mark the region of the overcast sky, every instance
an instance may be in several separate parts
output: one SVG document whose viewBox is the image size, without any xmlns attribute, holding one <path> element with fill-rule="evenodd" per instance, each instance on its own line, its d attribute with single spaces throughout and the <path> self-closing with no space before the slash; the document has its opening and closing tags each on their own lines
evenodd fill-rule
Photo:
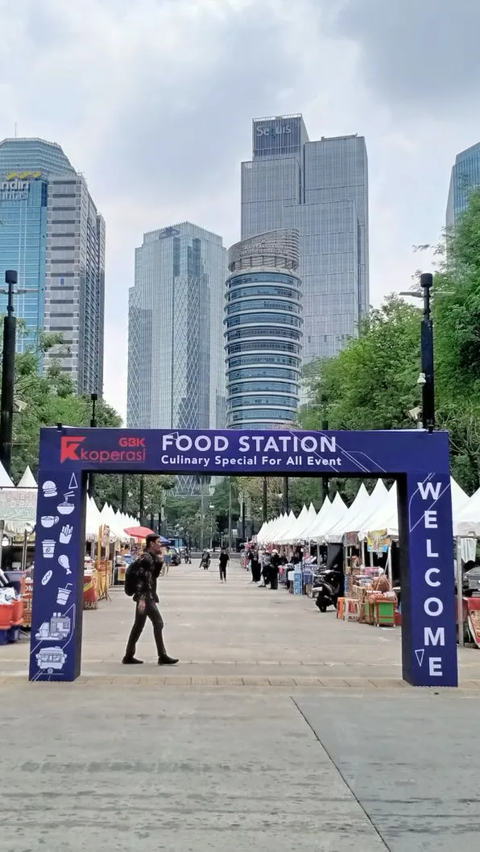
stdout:
<svg viewBox="0 0 480 852">
<path fill-rule="evenodd" d="M 311 139 L 353 133 L 365 135 L 369 154 L 371 302 L 377 304 L 386 293 L 410 286 L 413 271 L 429 259 L 412 253 L 412 245 L 437 241 L 443 226 L 451 167 L 456 153 L 480 140 L 480 53 L 478 46 L 480 3 L 474 0 L 213 0 L 0 0 L 0 104 L 0 138 L 15 135 L 41 137 L 61 144 L 75 168 L 86 175 L 91 193 L 107 222 L 107 274 L 105 396 L 118 410 L 125 411 L 128 289 L 133 283 L 134 247 L 141 243 L 143 232 L 187 219 L 222 235 L 227 246 L 239 238 L 240 200 L 240 162 L 251 154 L 251 118 L 302 111 Z"/>
</svg>

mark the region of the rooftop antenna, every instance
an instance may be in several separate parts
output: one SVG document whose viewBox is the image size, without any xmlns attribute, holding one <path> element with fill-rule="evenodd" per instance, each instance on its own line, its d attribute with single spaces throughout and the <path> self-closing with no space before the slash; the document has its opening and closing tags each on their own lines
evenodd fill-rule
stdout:
<svg viewBox="0 0 480 852">
<path fill-rule="evenodd" d="M 15 121 L 14 130 L 14 137 L 17 138 L 17 124 Z"/>
</svg>

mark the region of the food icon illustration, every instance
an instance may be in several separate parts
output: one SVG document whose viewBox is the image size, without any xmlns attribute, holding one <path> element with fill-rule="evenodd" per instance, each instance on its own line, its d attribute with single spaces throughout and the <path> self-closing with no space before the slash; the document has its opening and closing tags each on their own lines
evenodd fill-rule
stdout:
<svg viewBox="0 0 480 852">
<path fill-rule="evenodd" d="M 64 495 L 64 501 L 57 506 L 57 509 L 60 514 L 65 515 L 71 514 L 75 510 L 75 505 L 68 501 L 70 497 L 74 496 L 72 492 L 69 492 Z"/>
<path fill-rule="evenodd" d="M 47 497 L 53 497 L 57 496 L 57 489 L 56 484 L 52 481 L 47 481 L 42 485 L 44 496 Z"/>
<path fill-rule="evenodd" d="M 71 593 L 72 589 L 72 584 L 68 583 L 65 588 L 59 588 L 57 596 L 57 605 L 63 606 L 67 603 Z"/>
<path fill-rule="evenodd" d="M 71 574 L 72 573 L 70 569 L 70 564 L 68 556 L 62 554 L 59 558 L 58 561 L 62 568 L 63 567 L 66 571 L 67 575 Z"/>
<path fill-rule="evenodd" d="M 42 623 L 36 635 L 36 640 L 41 641 L 53 639 L 58 640 L 66 639 L 69 636 L 71 627 L 71 620 L 69 616 L 63 616 L 59 613 L 54 613 L 51 617 L 50 622 L 46 621 Z"/>
<path fill-rule="evenodd" d="M 43 540 L 42 543 L 42 549 L 43 555 L 45 559 L 53 559 L 54 556 L 56 543 L 55 540 Z"/>
<path fill-rule="evenodd" d="M 51 674 L 55 671 L 61 671 L 65 663 L 67 656 L 61 647 L 51 647 L 49 648 L 42 648 L 36 655 L 37 664 L 39 669 L 48 673 Z"/>
<path fill-rule="evenodd" d="M 53 574 L 52 570 L 48 570 L 43 577 L 41 582 L 43 586 L 47 585 L 47 584 L 50 580 Z"/>
<path fill-rule="evenodd" d="M 59 542 L 63 544 L 68 544 L 71 539 L 73 531 L 73 527 L 65 524 L 62 528 L 59 538 Z"/>
<path fill-rule="evenodd" d="M 42 527 L 46 528 L 50 528 L 54 526 L 59 521 L 59 517 L 57 516 L 43 516 L 41 519 L 41 523 Z"/>
</svg>

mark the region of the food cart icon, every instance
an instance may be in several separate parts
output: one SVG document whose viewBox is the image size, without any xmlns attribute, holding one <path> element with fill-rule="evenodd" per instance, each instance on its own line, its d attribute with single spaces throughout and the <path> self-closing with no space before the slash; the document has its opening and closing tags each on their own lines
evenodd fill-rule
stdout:
<svg viewBox="0 0 480 852">
<path fill-rule="evenodd" d="M 61 640 L 65 639 L 69 636 L 71 628 L 71 620 L 69 616 L 65 616 L 55 612 L 51 617 L 50 622 L 46 621 L 42 623 L 36 635 L 36 639 L 40 641 L 45 640 Z"/>
<path fill-rule="evenodd" d="M 58 647 L 42 648 L 36 656 L 37 664 L 39 669 L 48 673 L 51 674 L 55 671 L 61 671 L 65 663 L 67 656 L 62 648 Z"/>
</svg>

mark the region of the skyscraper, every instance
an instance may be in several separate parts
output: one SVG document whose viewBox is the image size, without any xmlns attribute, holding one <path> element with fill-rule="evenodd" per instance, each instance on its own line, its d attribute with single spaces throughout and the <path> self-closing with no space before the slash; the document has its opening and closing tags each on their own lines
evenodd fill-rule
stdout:
<svg viewBox="0 0 480 852">
<path fill-rule="evenodd" d="M 480 143 L 477 143 L 456 156 L 455 163 L 452 169 L 447 206 L 446 221 L 446 225 L 450 228 L 456 224 L 460 215 L 467 209 L 469 194 L 472 190 L 480 187 Z"/>
<path fill-rule="evenodd" d="M 236 244 L 229 250 L 228 261 L 231 274 L 227 280 L 227 288 L 225 313 L 228 389 L 227 412 L 227 425 L 232 428 L 267 429 L 294 421 L 299 400 L 302 339 L 302 304 L 301 281 L 296 273 L 299 261 L 299 235 L 297 230 L 277 230 Z"/>
<path fill-rule="evenodd" d="M 41 332 L 62 333 L 65 346 L 48 351 L 45 357 L 44 366 L 58 359 L 64 372 L 71 376 L 79 393 L 103 393 L 103 372 L 105 225 L 92 200 L 84 177 L 76 172 L 59 145 L 36 138 L 14 139 L 0 141 L 0 276 L 7 269 L 17 269 L 19 278 L 18 290 L 27 290 L 15 297 L 15 314 L 24 321 L 25 329 L 18 337 L 18 350 L 38 345 Z M 5 310 L 5 296 L 0 296 L 0 311 Z"/>
<path fill-rule="evenodd" d="M 128 387 L 127 426 L 137 428 L 222 428 L 225 423 L 225 364 L 223 346 L 224 285 L 227 272 L 226 253 L 220 237 L 190 223 L 186 222 L 144 234 L 143 245 L 135 250 L 135 285 L 130 289 L 129 310 Z"/>
<path fill-rule="evenodd" d="M 303 357 L 306 362 L 318 357 L 328 357 L 336 354 L 348 337 L 357 335 L 359 322 L 369 309 L 368 219 L 368 167 L 365 139 L 355 135 L 310 141 L 302 116 L 295 115 L 253 120 L 253 156 L 251 161 L 242 163 L 241 237 L 245 239 L 279 228 L 298 229 L 300 236 L 300 263 L 298 273 L 303 283 L 303 308 L 304 324 Z"/>
</svg>

